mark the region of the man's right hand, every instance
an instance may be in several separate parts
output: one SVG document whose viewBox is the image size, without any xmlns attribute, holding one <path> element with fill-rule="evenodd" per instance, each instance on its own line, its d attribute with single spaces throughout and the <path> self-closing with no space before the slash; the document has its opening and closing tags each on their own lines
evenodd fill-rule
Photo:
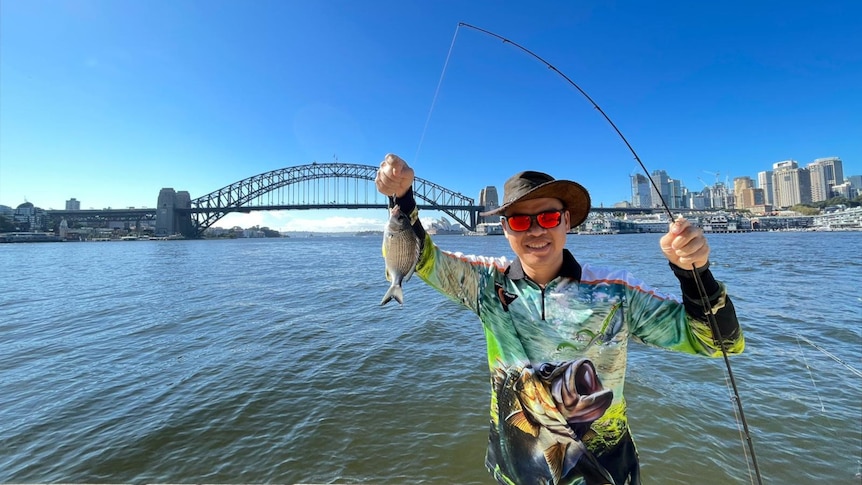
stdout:
<svg viewBox="0 0 862 485">
<path fill-rule="evenodd" d="M 414 170 L 408 166 L 406 162 L 398 156 L 390 153 L 386 155 L 377 172 L 375 183 L 378 191 L 385 195 L 390 196 L 394 195 L 398 197 L 405 195 L 412 185 L 414 178 Z"/>
</svg>

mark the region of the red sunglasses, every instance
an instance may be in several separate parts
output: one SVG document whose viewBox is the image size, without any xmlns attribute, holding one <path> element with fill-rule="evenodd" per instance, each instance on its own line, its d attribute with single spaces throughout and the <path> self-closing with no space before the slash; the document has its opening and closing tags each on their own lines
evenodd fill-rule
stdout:
<svg viewBox="0 0 862 485">
<path fill-rule="evenodd" d="M 552 210 L 546 211 L 533 215 L 528 215 L 520 214 L 508 216 L 501 216 L 501 219 L 506 220 L 510 229 L 515 232 L 521 232 L 529 230 L 534 220 L 541 227 L 545 229 L 550 229 L 558 227 L 561 223 L 564 210 Z"/>
</svg>

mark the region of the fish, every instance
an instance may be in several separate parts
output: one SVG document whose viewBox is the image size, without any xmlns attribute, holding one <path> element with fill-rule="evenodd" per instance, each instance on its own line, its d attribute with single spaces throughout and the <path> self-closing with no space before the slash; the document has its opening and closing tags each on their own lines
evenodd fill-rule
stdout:
<svg viewBox="0 0 862 485">
<path fill-rule="evenodd" d="M 581 479 L 588 485 L 614 483 L 609 473 L 586 447 L 582 438 L 591 423 L 600 417 L 611 404 L 614 391 L 603 388 L 590 361 L 582 359 L 556 364 L 545 363 L 535 367 L 499 367 L 495 369 L 493 402 L 496 403 L 492 412 L 491 454 L 495 455 L 500 470 L 517 483 L 569 484 Z"/>
<path fill-rule="evenodd" d="M 594 364 L 588 358 L 567 362 L 562 365 L 544 364 L 538 370 L 539 375 L 545 380 L 550 381 L 551 394 L 560 412 L 579 438 L 583 437 L 590 424 L 602 416 L 612 403 L 613 397 L 613 391 L 603 387 L 597 375 Z"/>
<path fill-rule="evenodd" d="M 384 305 L 393 299 L 403 306 L 403 291 L 402 284 L 410 279 L 415 270 L 421 252 L 421 241 L 413 229 L 409 215 L 402 212 L 398 205 L 394 205 L 390 210 L 390 217 L 384 230 L 383 245 L 383 251 L 385 263 L 385 278 L 392 283 L 381 301 L 380 306 Z"/>
</svg>

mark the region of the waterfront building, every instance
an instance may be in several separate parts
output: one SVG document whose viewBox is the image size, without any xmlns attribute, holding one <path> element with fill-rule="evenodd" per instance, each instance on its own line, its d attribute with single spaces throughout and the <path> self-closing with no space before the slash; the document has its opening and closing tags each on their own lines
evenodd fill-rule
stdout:
<svg viewBox="0 0 862 485">
<path fill-rule="evenodd" d="M 12 217 L 15 223 L 24 231 L 38 231 L 45 230 L 48 220 L 46 211 L 40 208 L 36 207 L 30 202 L 24 202 L 16 208 Z"/>
<path fill-rule="evenodd" d="M 773 171 L 769 170 L 770 171 L 763 171 L 758 173 L 758 188 L 763 190 L 765 204 L 770 205 L 774 205 L 773 173 Z"/>
<path fill-rule="evenodd" d="M 816 202 L 825 201 L 831 198 L 834 186 L 843 183 L 844 179 L 842 162 L 840 158 L 836 157 L 831 157 L 827 158 L 819 158 L 815 160 L 806 167 L 809 173 L 810 180 L 811 202 Z"/>
<path fill-rule="evenodd" d="M 630 177 L 631 181 L 631 203 L 633 207 L 640 208 L 647 208 L 651 207 L 651 189 L 649 179 L 645 176 L 641 174 L 635 174 Z"/>
<path fill-rule="evenodd" d="M 653 214 L 630 214 L 624 215 L 622 219 L 617 219 L 618 223 L 612 227 L 620 233 L 667 233 L 669 221 L 666 213 L 662 212 Z"/>
<path fill-rule="evenodd" d="M 499 222 L 493 223 L 483 223 L 477 224 L 476 231 L 467 234 L 474 235 L 504 235 L 501 222 L 497 221 Z"/>
<path fill-rule="evenodd" d="M 80 201 L 76 200 L 75 198 L 71 198 L 71 199 L 66 201 L 65 204 L 65 210 L 70 211 L 79 211 L 80 209 Z"/>
<path fill-rule="evenodd" d="M 587 219 L 577 228 L 572 229 L 579 234 L 615 234 L 619 233 L 620 221 L 613 217 L 606 214 L 595 214 L 591 213 Z"/>
<path fill-rule="evenodd" d="M 811 199 L 810 178 L 808 170 L 804 168 L 799 168 L 797 162 L 792 160 L 787 160 L 773 164 L 773 182 L 775 206 L 785 208 L 800 204 L 810 203 Z"/>
<path fill-rule="evenodd" d="M 764 215 L 772 213 L 773 209 L 773 206 L 769 204 L 763 204 L 761 205 L 755 205 L 751 207 L 747 208 L 752 214 L 759 215 Z M 762 190 L 761 188 L 757 190 Z"/>
<path fill-rule="evenodd" d="M 755 230 L 801 230 L 809 228 L 813 225 L 813 216 L 787 215 L 779 215 L 775 216 L 764 216 L 752 219 L 752 228 Z"/>
<path fill-rule="evenodd" d="M 430 234 L 435 235 L 464 235 L 464 230 L 462 225 L 450 222 L 446 217 L 441 217 L 440 219 L 432 220 L 429 226 L 426 227 L 426 231 Z"/>
<path fill-rule="evenodd" d="M 698 217 L 696 223 L 702 228 L 704 232 L 711 233 L 724 233 L 747 232 L 751 230 L 751 220 L 747 218 L 737 216 L 729 213 L 722 212 L 709 215 Z"/>
<path fill-rule="evenodd" d="M 826 230 L 858 230 L 862 229 L 862 206 L 827 212 L 813 217 L 813 224 L 815 228 Z"/>
<path fill-rule="evenodd" d="M 254 228 L 251 228 L 242 230 L 238 237 L 245 238 L 264 238 L 266 237 L 265 233 L 261 230 Z"/>
</svg>

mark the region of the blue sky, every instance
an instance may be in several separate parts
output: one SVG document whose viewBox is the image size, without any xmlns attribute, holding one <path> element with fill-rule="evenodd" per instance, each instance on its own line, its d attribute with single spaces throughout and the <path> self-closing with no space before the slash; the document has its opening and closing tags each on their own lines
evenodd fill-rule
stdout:
<svg viewBox="0 0 862 485">
<path fill-rule="evenodd" d="M 387 152 L 399 153 L 415 167 L 417 175 L 473 197 L 487 184 L 499 187 L 514 172 L 531 168 L 579 181 L 591 191 L 595 206 L 630 199 L 629 175 L 640 170 L 623 143 L 587 101 L 555 73 L 513 47 L 474 30 L 459 28 L 439 93 L 431 107 L 458 22 L 468 22 L 518 42 L 549 61 L 588 92 L 619 127 L 650 170 L 663 169 L 697 191 L 706 183 L 769 170 L 774 162 L 793 158 L 803 165 L 820 157 L 841 156 L 846 175 L 862 174 L 862 37 L 857 33 L 862 1 L 554 1 L 532 2 L 476 1 L 4 0 L 0 4 L 0 204 L 14 207 L 27 200 L 42 208 L 63 208 L 65 199 L 78 198 L 83 207 L 154 207 L 161 187 L 189 190 L 192 199 L 252 175 L 280 168 L 335 160 L 376 166 Z M 237 215 L 219 225 L 264 225 L 285 230 L 382 225 L 386 211 L 298 211 Z"/>
</svg>

